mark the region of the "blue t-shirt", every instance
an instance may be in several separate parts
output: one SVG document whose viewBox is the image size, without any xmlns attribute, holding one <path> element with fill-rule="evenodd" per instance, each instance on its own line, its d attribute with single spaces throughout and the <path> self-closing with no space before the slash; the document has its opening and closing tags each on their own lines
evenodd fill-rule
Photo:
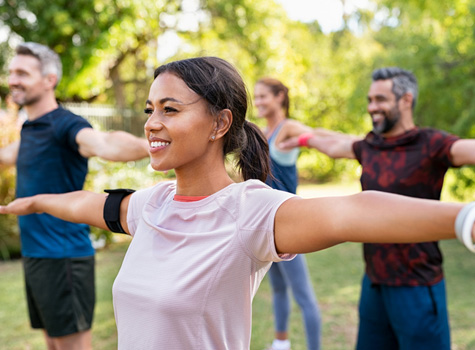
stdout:
<svg viewBox="0 0 475 350">
<path fill-rule="evenodd" d="M 60 107 L 34 120 L 25 122 L 22 127 L 20 147 L 17 162 L 17 177 L 16 194 L 17 198 L 46 193 L 65 193 L 82 189 L 88 170 L 88 160 L 80 155 L 75 138 L 80 129 L 92 127 L 85 119 Z M 22 255 L 27 257 L 44 258 L 57 258 L 91 256 L 95 253 L 89 238 L 89 226 L 67 222 L 46 214 L 33 214 L 18 217 L 21 235 Z"/>
<path fill-rule="evenodd" d="M 284 123 L 284 120 L 276 129 L 269 138 L 268 142 L 269 144 L 270 161 L 272 177 L 268 176 L 266 180 L 266 184 L 273 188 L 295 194 L 298 186 L 298 175 L 296 163 L 299 153 L 299 149 L 297 148 L 285 152 L 278 150 L 275 144 L 275 139 Z"/>
</svg>

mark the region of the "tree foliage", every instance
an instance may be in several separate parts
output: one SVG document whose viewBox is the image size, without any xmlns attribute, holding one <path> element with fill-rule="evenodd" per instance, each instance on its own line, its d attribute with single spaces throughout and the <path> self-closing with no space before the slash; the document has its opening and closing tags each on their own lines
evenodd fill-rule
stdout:
<svg viewBox="0 0 475 350">
<path fill-rule="evenodd" d="M 79 0 L 75 1 L 51 0 L 46 7 L 41 0 L 0 0 L 0 23 L 10 28 L 11 35 L 49 45 L 61 54 L 65 76 L 59 88 L 59 97 L 64 100 L 86 100 L 142 109 L 146 99 L 154 68 L 165 61 L 200 55 L 215 55 L 228 60 L 238 67 L 248 85 L 250 96 L 256 80 L 263 76 L 272 76 L 281 80 L 290 88 L 291 116 L 307 124 L 360 135 L 364 135 L 371 127 L 366 108 L 366 97 L 372 70 L 383 66 L 397 65 L 413 71 L 419 79 L 420 95 L 415 115 L 418 125 L 437 127 L 464 137 L 475 137 L 475 101 L 474 30 L 475 6 L 468 0 L 443 0 L 436 3 L 423 0 L 373 0 L 370 7 L 345 14 L 343 29 L 332 33 L 323 33 L 318 23 L 301 23 L 290 20 L 282 7 L 275 0 Z M 324 180 L 347 174 L 358 176 L 358 166 L 355 161 L 333 160 L 314 151 L 304 151 L 299 164 L 303 176 Z M 251 120 L 261 123 L 255 116 L 254 108 L 249 108 Z M 463 171 L 465 179 L 455 183 L 467 184 L 467 170 Z M 4 61 L 7 50 L 1 50 L 0 64 Z"/>
<path fill-rule="evenodd" d="M 383 13 L 384 20 L 378 22 L 372 36 L 385 50 L 373 58 L 375 65 L 397 65 L 413 71 L 418 78 L 420 95 L 415 115 L 418 125 L 436 127 L 466 138 L 475 138 L 475 65 L 475 31 L 474 27 L 475 9 L 473 2 L 462 0 L 446 0 L 435 3 L 422 0 L 379 0 L 376 13 Z M 465 167 L 459 171 L 450 172 L 455 176 L 455 181 L 448 181 L 451 193 L 458 199 L 474 198 L 475 190 L 472 185 L 475 174 L 473 167 Z"/>
<path fill-rule="evenodd" d="M 418 78 L 420 86 L 420 98 L 417 112 L 418 122 L 422 125 L 432 125 L 455 133 L 465 137 L 475 137 L 475 111 L 474 86 L 475 68 L 473 64 L 475 57 L 474 25 L 475 7 L 471 2 L 463 0 L 441 1 L 435 5 L 426 1 L 412 0 L 410 1 L 380 1 L 380 8 L 388 8 L 387 12 L 392 14 L 392 21 L 398 25 L 394 26 L 386 25 L 374 33 L 374 38 L 386 48 L 385 55 L 378 58 L 381 63 L 402 65 L 413 71 Z"/>
<path fill-rule="evenodd" d="M 42 0 L 5 0 L 0 6 L 0 21 L 14 33 L 26 41 L 36 41 L 52 47 L 62 57 L 64 78 L 58 89 L 58 98 L 65 100 L 95 100 L 111 102 L 123 107 L 135 105 L 136 97 L 141 97 L 141 107 L 145 98 L 146 86 L 150 79 L 150 71 L 156 64 L 155 52 L 156 48 L 156 39 L 165 25 L 160 18 L 161 13 L 179 11 L 180 2 L 168 0 L 155 1 L 109 0 L 79 0 L 75 1 L 59 0 L 48 1 L 47 7 Z"/>
</svg>

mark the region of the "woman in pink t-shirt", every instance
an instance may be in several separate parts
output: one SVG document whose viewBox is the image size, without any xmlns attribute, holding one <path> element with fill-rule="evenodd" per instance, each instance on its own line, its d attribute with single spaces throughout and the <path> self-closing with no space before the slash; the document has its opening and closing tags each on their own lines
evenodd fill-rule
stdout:
<svg viewBox="0 0 475 350">
<path fill-rule="evenodd" d="M 267 142 L 258 128 L 245 120 L 248 104 L 246 88 L 236 69 L 224 60 L 213 57 L 202 57 L 168 63 L 156 69 L 145 110 L 149 117 L 145 125 L 145 133 L 150 145 L 151 166 L 158 171 L 176 170 L 176 181 L 164 182 L 132 194 L 121 191 L 107 195 L 81 191 L 64 194 L 47 194 L 18 199 L 6 206 L 0 206 L 0 213 L 21 215 L 45 212 L 68 221 L 83 223 L 130 234 L 134 236 L 114 286 L 114 303 L 120 349 L 246 349 L 250 347 L 251 311 L 252 299 L 271 262 L 292 258 L 293 254 L 317 251 L 345 241 L 391 243 L 441 240 L 455 238 L 454 225 L 458 215 L 459 230 L 469 247 L 473 238 L 474 205 L 444 203 L 368 191 L 351 196 L 306 199 L 281 191 L 271 189 L 262 183 L 269 173 Z M 225 159 L 228 154 L 234 154 L 243 181 L 235 182 L 226 170 Z"/>
</svg>

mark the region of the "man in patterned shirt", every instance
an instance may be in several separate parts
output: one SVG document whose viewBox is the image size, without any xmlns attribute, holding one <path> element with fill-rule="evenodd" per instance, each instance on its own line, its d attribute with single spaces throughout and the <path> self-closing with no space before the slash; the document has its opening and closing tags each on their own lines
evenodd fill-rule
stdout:
<svg viewBox="0 0 475 350">
<path fill-rule="evenodd" d="M 475 140 L 463 139 L 436 129 L 417 127 L 412 119 L 418 93 L 417 80 L 411 72 L 395 67 L 374 70 L 368 96 L 368 112 L 372 118 L 373 128 L 364 139 L 323 129 L 315 129 L 313 134 L 304 134 L 297 138 L 287 140 L 281 145 L 284 149 L 299 145 L 315 148 L 331 157 L 357 159 L 362 166 L 361 184 L 363 190 L 376 190 L 414 197 L 439 200 L 445 174 L 449 167 L 457 167 L 475 163 Z M 408 244 L 364 244 L 365 274 L 363 278 L 359 310 L 360 319 L 357 346 L 357 350 L 378 349 L 412 349 L 423 350 L 450 349 L 450 335 L 442 261 L 442 255 L 437 242 Z"/>
</svg>

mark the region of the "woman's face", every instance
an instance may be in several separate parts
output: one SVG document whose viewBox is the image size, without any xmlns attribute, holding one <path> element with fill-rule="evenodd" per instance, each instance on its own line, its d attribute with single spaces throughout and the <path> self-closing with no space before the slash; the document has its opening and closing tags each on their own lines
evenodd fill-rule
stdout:
<svg viewBox="0 0 475 350">
<path fill-rule="evenodd" d="M 268 117 L 273 115 L 278 111 L 282 109 L 282 99 L 280 95 L 274 95 L 270 88 L 266 85 L 261 83 L 255 84 L 254 95 L 254 103 L 257 109 L 258 113 L 258 117 Z"/>
<path fill-rule="evenodd" d="M 159 171 L 174 169 L 178 170 L 183 166 L 203 163 L 209 147 L 214 130 L 215 121 L 208 108 L 206 101 L 188 87 L 183 80 L 172 74 L 166 72 L 159 75 L 154 81 L 151 86 L 145 110 L 149 117 L 145 125 L 145 134 L 149 142 L 152 168 Z"/>
</svg>

